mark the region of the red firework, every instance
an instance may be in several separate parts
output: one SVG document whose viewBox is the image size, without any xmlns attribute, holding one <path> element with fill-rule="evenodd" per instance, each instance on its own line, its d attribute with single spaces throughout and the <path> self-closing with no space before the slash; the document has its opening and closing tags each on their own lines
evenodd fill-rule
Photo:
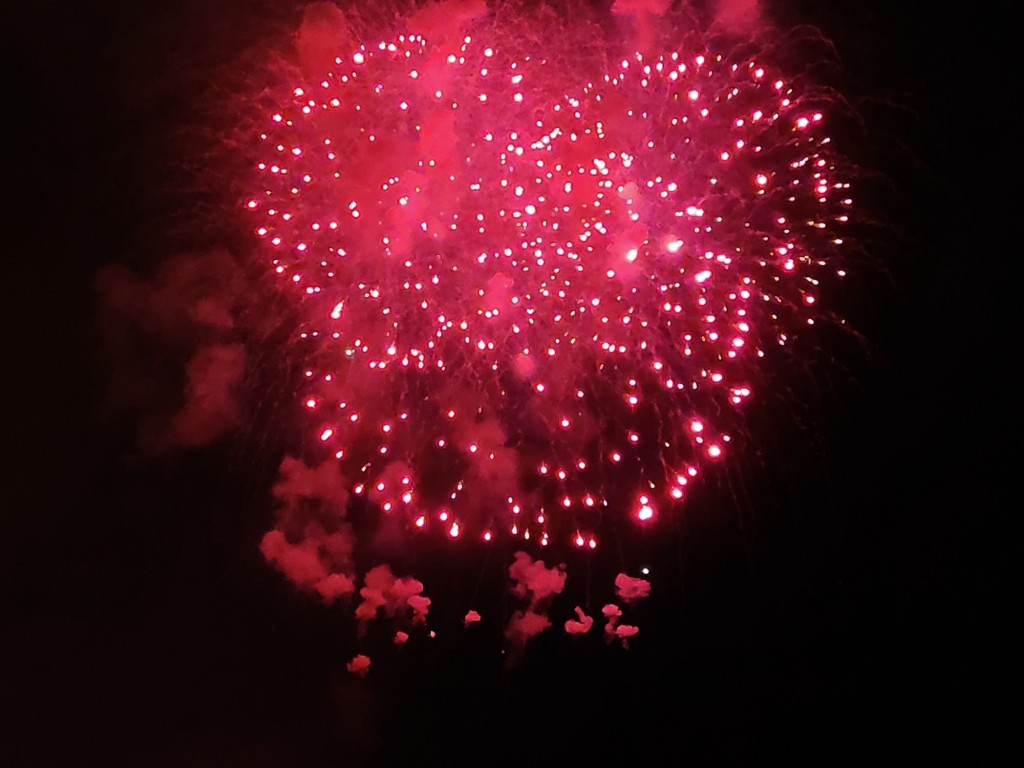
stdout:
<svg viewBox="0 0 1024 768">
<path fill-rule="evenodd" d="M 262 187 L 248 202 L 280 285 L 301 303 L 307 384 L 300 396 L 308 415 L 318 469 L 290 467 L 277 490 L 287 508 L 297 477 L 323 473 L 334 513 L 278 531 L 263 547 L 268 557 L 294 576 L 296 560 L 307 563 L 303 583 L 330 598 L 356 589 L 345 509 L 349 493 L 361 496 L 396 528 L 490 541 L 507 536 L 520 546 L 598 548 L 608 516 L 625 516 L 649 526 L 681 504 L 704 466 L 724 458 L 767 353 L 815 322 L 819 283 L 840 275 L 841 230 L 852 200 L 825 130 L 824 102 L 754 56 L 711 47 L 655 53 L 625 49 L 567 73 L 540 43 L 531 54 L 485 28 L 434 42 L 412 31 L 343 51 L 319 81 L 294 86 L 267 118 L 258 165 Z M 404 586 L 393 594 L 421 596 L 422 588 Z"/>
</svg>

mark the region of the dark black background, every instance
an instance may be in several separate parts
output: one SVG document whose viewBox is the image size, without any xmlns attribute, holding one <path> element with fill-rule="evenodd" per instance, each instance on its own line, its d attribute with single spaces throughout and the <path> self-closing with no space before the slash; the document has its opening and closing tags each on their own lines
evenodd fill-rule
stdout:
<svg viewBox="0 0 1024 768">
<path fill-rule="evenodd" d="M 786 20 L 815 23 L 835 42 L 849 93 L 870 127 L 858 152 L 887 179 L 870 187 L 888 222 L 872 247 L 890 275 L 867 275 L 861 302 L 849 308 L 871 349 L 828 370 L 802 414 L 814 423 L 769 429 L 748 476 L 725 476 L 651 558 L 672 566 L 666 589 L 647 606 L 640 639 L 628 653 L 540 639 L 517 667 L 506 669 L 492 659 L 491 637 L 439 640 L 384 657 L 366 682 L 348 676 L 343 665 L 356 650 L 347 620 L 295 592 L 263 563 L 256 547 L 270 520 L 266 467 L 224 444 L 143 464 L 126 458 L 124 436 L 97 416 L 104 389 L 94 278 L 101 265 L 157 260 L 167 198 L 151 191 L 165 183 L 171 128 L 189 112 L 190 88 L 256 39 L 298 19 L 292 3 L 126 3 L 25 3 L 3 27 L 6 216 L 3 227 L 8 484 L 0 549 L 2 644 L 0 765 L 193 766 L 591 764 L 671 765 L 775 758 L 831 764 L 856 759 L 978 763 L 996 747 L 1011 719 L 998 700 L 1010 692 L 1005 586 L 1016 438 L 1008 333 L 1015 287 L 1002 191 L 1014 138 L 995 31 L 1005 20 L 873 0 L 816 4 L 789 0 L 773 9 Z"/>
</svg>

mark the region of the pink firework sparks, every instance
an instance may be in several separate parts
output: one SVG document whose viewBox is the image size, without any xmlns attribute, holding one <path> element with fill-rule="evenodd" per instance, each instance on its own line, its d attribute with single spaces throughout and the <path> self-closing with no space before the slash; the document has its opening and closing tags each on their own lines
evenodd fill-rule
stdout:
<svg viewBox="0 0 1024 768">
<path fill-rule="evenodd" d="M 260 144 L 259 188 L 248 202 L 271 269 L 302 310 L 306 387 L 297 398 L 307 412 L 315 465 L 332 460 L 344 487 L 413 535 L 515 541 L 518 547 L 599 549 L 608 516 L 627 517 L 637 526 L 652 525 L 682 503 L 707 464 L 725 459 L 769 349 L 787 342 L 816 320 L 819 284 L 841 275 L 842 229 L 852 200 L 826 131 L 826 103 L 755 56 L 711 47 L 650 53 L 625 48 L 594 67 L 581 63 L 576 86 L 539 42 L 532 56 L 482 29 L 435 41 L 412 31 L 341 52 L 319 81 L 293 85 L 267 117 Z M 344 557 L 320 573 L 349 567 Z"/>
</svg>

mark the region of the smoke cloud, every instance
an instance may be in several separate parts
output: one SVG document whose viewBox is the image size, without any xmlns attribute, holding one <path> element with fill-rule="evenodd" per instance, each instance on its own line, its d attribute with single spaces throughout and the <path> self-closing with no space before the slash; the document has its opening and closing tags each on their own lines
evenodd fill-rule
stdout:
<svg viewBox="0 0 1024 768">
<path fill-rule="evenodd" d="M 564 625 L 565 631 L 569 634 L 585 634 L 589 632 L 593 625 L 593 618 L 589 616 L 578 606 L 574 609 L 579 620 L 567 620 Z"/>
<path fill-rule="evenodd" d="M 328 461 L 316 467 L 309 467 L 295 457 L 285 457 L 281 463 L 279 480 L 272 489 L 278 503 L 278 526 L 263 537 L 261 551 L 264 557 L 300 588 L 316 591 L 327 603 L 352 594 L 356 589 L 352 556 L 355 544 L 353 532 L 345 519 L 348 496 L 336 463 Z"/>
<path fill-rule="evenodd" d="M 616 593 L 619 598 L 626 601 L 634 601 L 648 596 L 650 592 L 651 586 L 650 582 L 640 578 L 631 577 L 624 573 L 620 573 L 615 578 L 615 582 Z"/>
<path fill-rule="evenodd" d="M 509 574 L 513 581 L 512 592 L 518 598 L 526 602 L 526 606 L 515 611 L 506 626 L 505 637 L 513 653 L 510 659 L 515 660 L 532 638 L 551 626 L 547 613 L 551 600 L 563 591 L 566 580 L 566 574 L 562 566 L 549 568 L 540 560 L 533 560 L 528 553 L 520 551 L 514 554 L 514 560 L 509 569 Z"/>
<path fill-rule="evenodd" d="M 760 0 L 716 0 L 713 5 L 714 23 L 723 28 L 736 33 L 751 32 L 760 28 L 764 23 Z"/>
<path fill-rule="evenodd" d="M 347 663 L 346 668 L 349 672 L 360 677 L 365 677 L 369 672 L 371 661 L 370 657 L 362 654 L 357 654 Z"/>
<path fill-rule="evenodd" d="M 109 419 L 131 418 L 137 425 L 137 445 L 149 456 L 208 445 L 231 433 L 245 421 L 246 401 L 243 385 L 249 359 L 238 321 L 246 287 L 235 259 L 224 250 L 205 253 L 179 255 L 164 262 L 153 276 L 143 276 L 122 265 L 107 266 L 98 273 L 95 284 L 99 300 L 99 319 L 108 375 L 103 412 Z"/>
<path fill-rule="evenodd" d="M 359 592 L 362 601 L 355 609 L 356 618 L 365 622 L 382 613 L 390 617 L 409 616 L 416 624 L 425 624 L 431 600 L 422 594 L 424 585 L 414 578 L 396 578 L 388 565 L 382 564 L 373 568 L 366 574 L 363 587 Z"/>
</svg>

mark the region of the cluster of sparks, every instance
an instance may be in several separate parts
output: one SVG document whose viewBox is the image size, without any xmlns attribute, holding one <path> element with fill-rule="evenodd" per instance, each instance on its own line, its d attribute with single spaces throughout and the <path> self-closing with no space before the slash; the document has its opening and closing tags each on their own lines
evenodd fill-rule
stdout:
<svg viewBox="0 0 1024 768">
<path fill-rule="evenodd" d="M 752 57 L 713 52 L 629 53 L 572 92 L 550 91 L 545 57 L 504 54 L 499 42 L 468 35 L 436 44 L 415 33 L 340 54 L 323 80 L 294 87 L 267 118 L 258 166 L 261 187 L 248 202 L 280 283 L 300 302 L 306 386 L 301 394 L 321 460 L 333 459 L 349 490 L 409 530 L 486 541 L 509 536 L 520 546 L 598 548 L 610 514 L 649 526 L 683 502 L 706 466 L 725 457 L 767 351 L 814 323 L 820 281 L 842 275 L 837 258 L 851 201 L 825 132 L 823 105 Z"/>
</svg>

